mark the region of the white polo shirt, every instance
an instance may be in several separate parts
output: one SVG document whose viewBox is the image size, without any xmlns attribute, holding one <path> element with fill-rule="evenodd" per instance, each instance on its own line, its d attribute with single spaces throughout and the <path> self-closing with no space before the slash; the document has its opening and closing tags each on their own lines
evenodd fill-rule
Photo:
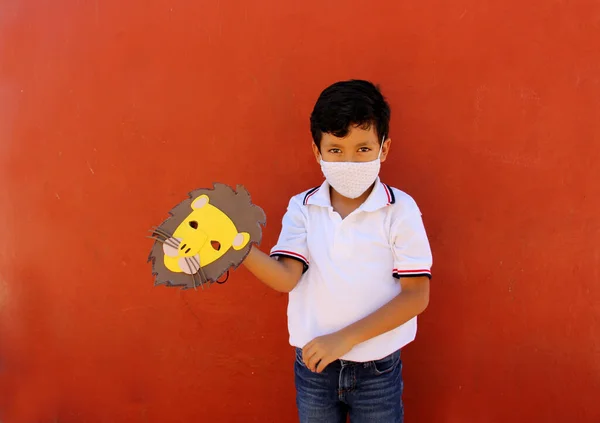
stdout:
<svg viewBox="0 0 600 423">
<path fill-rule="evenodd" d="M 372 313 L 401 293 L 401 286 L 397 278 L 424 275 L 431 277 L 432 255 L 419 208 L 408 194 L 384 184 L 378 178 L 371 194 L 362 205 L 343 220 L 332 208 L 329 193 L 329 184 L 325 181 L 322 185 L 292 197 L 282 221 L 282 230 L 277 243 L 270 252 L 271 256 L 285 256 L 301 260 L 305 265 L 305 271 L 296 287 L 289 293 L 288 314 L 289 343 L 293 346 L 301 348 L 316 337 L 337 331 Z M 363 362 L 382 358 L 414 340 L 417 328 L 416 317 L 401 326 L 358 345 L 340 359 Z"/>
</svg>

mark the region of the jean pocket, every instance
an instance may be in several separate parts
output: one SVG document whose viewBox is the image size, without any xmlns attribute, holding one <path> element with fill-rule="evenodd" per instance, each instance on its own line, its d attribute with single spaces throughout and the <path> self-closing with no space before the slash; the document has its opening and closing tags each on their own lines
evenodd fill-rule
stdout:
<svg viewBox="0 0 600 423">
<path fill-rule="evenodd" d="M 373 361 L 372 364 L 374 374 L 378 376 L 382 375 L 387 374 L 395 370 L 395 369 L 400 363 L 400 357 L 399 350 L 386 357 L 382 359 Z"/>
<path fill-rule="evenodd" d="M 305 368 L 307 367 L 303 361 L 302 354 L 302 350 L 299 348 L 295 348 L 295 359 L 297 364 Z"/>
</svg>

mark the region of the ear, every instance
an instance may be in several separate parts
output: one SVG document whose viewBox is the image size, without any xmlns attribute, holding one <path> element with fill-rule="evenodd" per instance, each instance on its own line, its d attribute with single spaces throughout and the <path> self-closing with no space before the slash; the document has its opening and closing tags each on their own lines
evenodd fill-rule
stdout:
<svg viewBox="0 0 600 423">
<path fill-rule="evenodd" d="M 242 232 L 237 234 L 232 243 L 233 248 L 236 250 L 240 250 L 245 247 L 248 243 L 250 239 L 250 238 L 249 234 L 245 232 Z"/>
<path fill-rule="evenodd" d="M 313 141 L 312 144 L 313 153 L 318 164 L 320 164 L 321 157 L 319 149 Z"/>
<path fill-rule="evenodd" d="M 209 197 L 206 195 L 201 195 L 194 200 L 191 205 L 192 209 L 196 210 L 201 208 L 209 203 Z"/>
<path fill-rule="evenodd" d="M 390 139 L 392 138 L 387 138 L 384 142 L 382 148 L 380 161 L 383 163 L 386 159 L 388 154 L 389 154 L 390 149 L 392 140 Z"/>
</svg>

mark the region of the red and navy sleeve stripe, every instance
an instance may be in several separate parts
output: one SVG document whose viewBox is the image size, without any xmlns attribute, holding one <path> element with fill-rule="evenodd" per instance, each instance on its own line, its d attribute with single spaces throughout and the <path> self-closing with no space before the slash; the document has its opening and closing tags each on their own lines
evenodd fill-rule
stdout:
<svg viewBox="0 0 600 423">
<path fill-rule="evenodd" d="M 430 279 L 432 278 L 431 271 L 427 269 L 404 270 L 397 269 L 393 269 L 393 276 L 398 279 L 401 277 L 414 277 L 425 276 L 429 278 Z"/>
<path fill-rule="evenodd" d="M 304 256 L 295 252 L 286 250 L 275 250 L 270 253 L 271 258 L 272 257 L 279 256 L 286 257 L 297 260 L 303 263 L 304 267 L 303 273 L 307 271 L 309 267 L 309 263 L 308 259 Z"/>
</svg>

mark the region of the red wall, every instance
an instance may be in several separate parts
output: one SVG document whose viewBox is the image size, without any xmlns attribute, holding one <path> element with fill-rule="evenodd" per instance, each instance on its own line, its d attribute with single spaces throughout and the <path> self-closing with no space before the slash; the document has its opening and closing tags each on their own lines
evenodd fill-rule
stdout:
<svg viewBox="0 0 600 423">
<path fill-rule="evenodd" d="M 321 181 L 320 171 L 311 157 L 307 117 L 320 90 L 335 80 L 357 77 L 379 81 L 393 106 L 393 152 L 382 173 L 386 181 L 412 194 L 421 206 L 434 250 L 434 276 L 431 306 L 421 319 L 418 341 L 405 350 L 407 422 L 600 422 L 600 220 L 599 215 L 600 69 L 600 5 L 594 0 L 572 2 L 540 0 L 384 1 L 368 8 L 365 2 L 194 1 L 8 1 L 0 3 L 0 346 L 0 419 L 3 423 L 162 422 L 296 422 L 291 351 L 287 344 L 285 296 L 266 289 L 243 268 L 233 273 L 227 284 L 198 292 L 154 287 L 147 256 L 152 242 L 144 237 L 190 190 L 220 182 L 245 185 L 269 216 L 262 246 L 267 251 L 276 239 L 288 197 Z"/>
</svg>

